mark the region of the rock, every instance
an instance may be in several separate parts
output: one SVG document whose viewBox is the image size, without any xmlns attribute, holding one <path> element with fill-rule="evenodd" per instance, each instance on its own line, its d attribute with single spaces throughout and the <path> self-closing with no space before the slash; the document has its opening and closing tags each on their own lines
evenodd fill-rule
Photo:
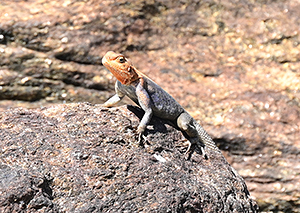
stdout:
<svg viewBox="0 0 300 213">
<path fill-rule="evenodd" d="M 208 150 L 209 159 L 205 160 L 198 151 L 193 152 L 190 158 L 186 159 L 184 152 L 187 146 L 186 141 L 181 133 L 161 120 L 154 118 L 146 133 L 144 148 L 137 144 L 137 137 L 134 130 L 139 122 L 138 116 L 143 115 L 137 107 L 127 106 L 109 109 L 99 107 L 98 105 L 83 104 L 76 104 L 58 105 L 44 108 L 31 110 L 20 108 L 5 111 L 0 118 L 0 153 L 0 176 L 1 180 L 0 189 L 1 193 L 0 206 L 0 212 L 155 212 L 257 212 L 257 205 L 250 195 L 243 179 L 229 164 L 221 154 Z"/>
<path fill-rule="evenodd" d="M 189 0 L 155 0 L 81 1 L 77 0 L 59 1 L 60 0 L 16 1 L 0 0 L 0 109 L 1 113 L 8 108 L 19 107 L 34 108 L 62 103 L 79 102 L 102 103 L 112 95 L 115 79 L 98 61 L 109 50 L 124 53 L 138 69 L 146 74 L 171 94 L 188 111 L 197 119 L 217 142 L 230 164 L 242 175 L 252 196 L 256 198 L 261 211 L 299 212 L 300 190 L 299 166 L 300 138 L 299 130 L 300 122 L 300 101 L 299 78 L 300 62 L 299 52 L 300 36 L 299 19 L 300 9 L 298 0 L 280 1 L 224 1 L 208 0 L 203 1 Z M 132 103 L 125 99 L 123 103 Z"/>
</svg>

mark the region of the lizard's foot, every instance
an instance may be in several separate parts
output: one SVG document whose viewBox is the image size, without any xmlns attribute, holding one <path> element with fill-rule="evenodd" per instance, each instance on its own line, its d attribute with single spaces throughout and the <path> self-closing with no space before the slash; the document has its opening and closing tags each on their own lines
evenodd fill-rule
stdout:
<svg viewBox="0 0 300 213">
<path fill-rule="evenodd" d="M 187 149 L 184 154 L 185 155 L 189 154 L 189 159 L 190 157 L 190 156 L 193 152 L 194 150 L 191 149 L 192 145 L 196 145 L 189 142 L 188 148 Z M 198 146 L 200 149 L 203 157 L 207 160 L 208 158 L 207 153 L 206 155 L 205 148 L 202 146 Z"/>
<path fill-rule="evenodd" d="M 138 144 L 143 147 L 144 147 L 145 143 L 147 143 L 147 139 L 145 135 L 144 136 L 144 132 L 140 133 L 138 133 Z"/>
<path fill-rule="evenodd" d="M 204 145 L 200 143 L 198 138 L 190 138 L 190 144 L 186 153 L 188 152 L 191 147 L 192 144 L 197 146 L 200 150 L 203 157 L 204 157 L 207 161 L 208 157 L 205 151 L 205 147 Z"/>
<path fill-rule="evenodd" d="M 145 138 L 144 134 L 146 127 L 146 125 L 144 125 L 140 124 L 137 129 L 138 137 L 138 144 L 142 146 L 143 146 L 142 140 L 143 138 L 146 142 L 146 136 Z"/>
<path fill-rule="evenodd" d="M 137 133 L 140 134 L 141 134 L 145 131 L 146 127 L 146 125 L 144 125 L 140 124 L 137 129 Z"/>
</svg>

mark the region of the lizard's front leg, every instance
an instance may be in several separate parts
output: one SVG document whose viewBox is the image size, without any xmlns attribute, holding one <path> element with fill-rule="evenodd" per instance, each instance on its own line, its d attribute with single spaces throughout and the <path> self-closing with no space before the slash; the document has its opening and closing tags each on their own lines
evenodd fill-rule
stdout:
<svg viewBox="0 0 300 213">
<path fill-rule="evenodd" d="M 152 107 L 153 105 L 151 101 L 151 99 L 148 93 L 144 87 L 143 84 L 143 82 L 141 82 L 137 85 L 136 89 L 136 93 L 140 107 L 145 111 L 145 113 L 137 129 L 137 132 L 141 135 L 145 130 L 147 125 L 150 121 L 152 117 L 153 113 Z"/>
<path fill-rule="evenodd" d="M 104 107 L 111 107 L 117 104 L 118 103 L 124 98 L 125 94 L 123 94 L 120 90 L 118 86 L 120 85 L 117 85 L 121 83 L 117 81 L 116 80 L 115 86 L 115 90 L 116 94 L 110 98 L 103 104 L 101 105 Z"/>
<path fill-rule="evenodd" d="M 101 105 L 104 107 L 111 107 L 115 105 L 121 101 L 122 100 L 122 96 L 121 98 L 118 94 L 116 94 L 110 98 L 103 104 Z"/>
</svg>

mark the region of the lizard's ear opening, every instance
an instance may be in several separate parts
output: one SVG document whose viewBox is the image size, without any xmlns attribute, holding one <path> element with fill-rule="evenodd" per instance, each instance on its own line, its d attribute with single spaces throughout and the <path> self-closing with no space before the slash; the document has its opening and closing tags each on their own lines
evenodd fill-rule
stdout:
<svg viewBox="0 0 300 213">
<path fill-rule="evenodd" d="M 128 72 L 131 73 L 133 72 L 133 70 L 132 66 L 129 66 L 128 68 Z"/>
</svg>

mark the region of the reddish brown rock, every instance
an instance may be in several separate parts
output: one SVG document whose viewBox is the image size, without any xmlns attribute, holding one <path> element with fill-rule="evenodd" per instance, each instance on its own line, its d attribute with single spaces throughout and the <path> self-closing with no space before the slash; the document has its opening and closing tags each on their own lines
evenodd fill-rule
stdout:
<svg viewBox="0 0 300 213">
<path fill-rule="evenodd" d="M 245 179 L 251 193 L 257 200 L 262 211 L 299 212 L 299 164 L 300 132 L 299 53 L 299 24 L 300 5 L 297 0 L 281 1 L 217 1 L 213 0 L 201 1 L 100 1 L 11 1 L 3 0 L 0 5 L 0 112 L 14 106 L 37 107 L 63 102 L 87 101 L 93 103 L 103 103 L 113 92 L 114 78 L 98 63 L 106 51 L 111 50 L 123 53 L 130 58 L 137 68 L 144 72 L 176 98 L 208 131 L 217 141 L 224 154 L 233 166 Z"/>
</svg>

